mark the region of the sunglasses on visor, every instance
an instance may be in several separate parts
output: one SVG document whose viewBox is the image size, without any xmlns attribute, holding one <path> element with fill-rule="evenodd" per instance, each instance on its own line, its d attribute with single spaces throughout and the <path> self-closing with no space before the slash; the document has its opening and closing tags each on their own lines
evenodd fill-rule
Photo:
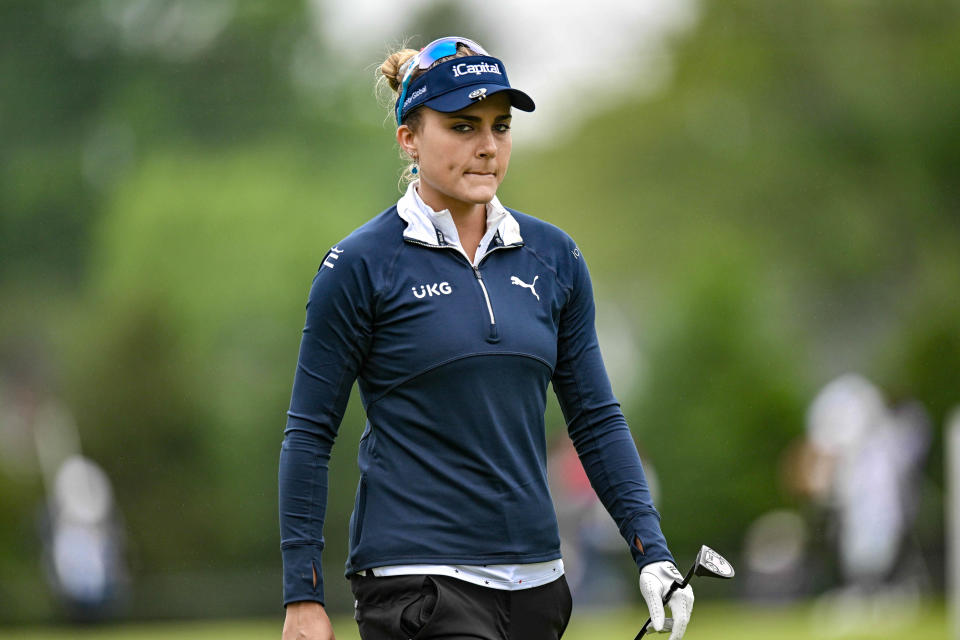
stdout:
<svg viewBox="0 0 960 640">
<path fill-rule="evenodd" d="M 478 55 L 489 55 L 480 45 L 471 40 L 458 37 L 445 37 L 433 41 L 424 47 L 412 57 L 408 64 L 401 83 L 401 91 L 396 108 L 396 117 L 398 125 L 400 124 L 402 106 L 406 97 L 408 88 L 411 82 L 416 69 L 426 69 L 442 58 L 455 55 L 457 51 L 457 44 L 463 44 Z"/>
</svg>

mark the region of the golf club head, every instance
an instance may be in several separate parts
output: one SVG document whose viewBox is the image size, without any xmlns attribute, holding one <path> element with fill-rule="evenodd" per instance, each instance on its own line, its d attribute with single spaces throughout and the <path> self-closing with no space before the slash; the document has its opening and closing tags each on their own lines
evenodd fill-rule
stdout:
<svg viewBox="0 0 960 640">
<path fill-rule="evenodd" d="M 734 577 L 735 572 L 731 564 L 717 552 L 703 544 L 697 556 L 694 575 L 718 578 L 729 579 Z"/>
</svg>

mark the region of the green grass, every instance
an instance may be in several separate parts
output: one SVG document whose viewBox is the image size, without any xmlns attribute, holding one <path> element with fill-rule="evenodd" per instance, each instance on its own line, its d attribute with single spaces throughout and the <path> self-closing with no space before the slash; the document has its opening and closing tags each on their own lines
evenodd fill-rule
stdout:
<svg viewBox="0 0 960 640">
<path fill-rule="evenodd" d="M 894 606 L 875 614 L 884 620 L 862 621 L 853 631 L 841 633 L 825 624 L 811 605 L 776 608 L 758 607 L 742 604 L 707 603 L 696 607 L 684 640 L 798 640 L 802 639 L 873 640 L 904 637 L 913 640 L 947 640 L 946 612 L 942 604 L 925 603 L 912 617 L 899 616 Z M 279 617 L 275 620 L 212 622 L 179 622 L 123 625 L 87 628 L 0 628 L 0 637 L 10 640 L 209 640 L 225 638 L 232 640 L 279 639 L 282 622 Z M 645 613 L 637 609 L 607 612 L 576 611 L 563 640 L 631 640 L 645 620 Z M 338 640 L 359 640 L 355 624 L 349 617 L 335 620 L 335 630 Z M 655 640 L 666 640 L 667 635 L 652 635 Z"/>
</svg>

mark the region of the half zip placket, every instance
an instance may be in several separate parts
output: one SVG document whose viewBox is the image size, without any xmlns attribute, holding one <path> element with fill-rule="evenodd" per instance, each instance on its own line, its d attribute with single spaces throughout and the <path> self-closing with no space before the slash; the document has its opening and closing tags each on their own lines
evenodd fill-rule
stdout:
<svg viewBox="0 0 960 640">
<path fill-rule="evenodd" d="M 466 261 L 467 265 L 471 268 L 480 287 L 489 320 L 489 330 L 486 338 L 487 342 L 497 342 L 500 338 L 490 293 L 484 281 L 480 268 L 484 260 L 496 250 L 524 246 L 515 221 L 510 216 L 509 212 L 494 197 L 491 202 L 497 217 L 493 222 L 499 228 L 485 247 L 484 253 L 476 263 L 468 257 L 460 245 L 447 243 L 442 226 L 450 227 L 447 231 L 457 238 L 458 234 L 447 210 L 439 213 L 448 213 L 447 217 L 437 218 L 438 214 L 423 202 L 416 190 L 416 183 L 411 183 L 406 193 L 398 203 L 398 214 L 408 225 L 403 237 L 405 241 L 432 248 L 453 250 Z M 510 244 L 505 244 L 500 235 L 499 227 L 505 220 L 509 221 L 506 228 L 511 240 Z M 488 203 L 488 233 L 491 228 L 490 212 Z M 429 240 L 431 236 L 436 237 L 436 243 Z"/>
<path fill-rule="evenodd" d="M 482 275 L 478 267 L 471 265 L 473 269 L 474 273 L 483 293 L 490 319 L 490 331 L 489 340 L 493 341 L 498 339 L 498 336 L 496 322 L 489 295 L 483 280 Z"/>
<path fill-rule="evenodd" d="M 405 236 L 404 241 L 410 243 L 434 249 L 441 249 L 452 250 L 467 263 L 473 272 L 482 292 L 490 322 L 487 342 L 499 342 L 499 334 L 495 316 L 490 296 L 479 267 L 488 256 L 498 250 L 521 247 L 523 243 L 495 246 L 487 250 L 476 265 L 472 264 L 462 250 L 448 244 L 436 245 L 411 238 Z"/>
</svg>

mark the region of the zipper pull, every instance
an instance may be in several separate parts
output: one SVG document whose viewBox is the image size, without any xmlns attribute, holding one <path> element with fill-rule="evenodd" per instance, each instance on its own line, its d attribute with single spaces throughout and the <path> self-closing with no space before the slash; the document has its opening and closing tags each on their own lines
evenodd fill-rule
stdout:
<svg viewBox="0 0 960 640">
<path fill-rule="evenodd" d="M 471 265 L 482 291 L 489 316 L 490 322 L 490 331 L 487 340 L 490 342 L 497 342 L 499 339 L 499 334 L 492 307 L 489 296 L 480 271 L 478 267 L 474 265 Z"/>
</svg>

